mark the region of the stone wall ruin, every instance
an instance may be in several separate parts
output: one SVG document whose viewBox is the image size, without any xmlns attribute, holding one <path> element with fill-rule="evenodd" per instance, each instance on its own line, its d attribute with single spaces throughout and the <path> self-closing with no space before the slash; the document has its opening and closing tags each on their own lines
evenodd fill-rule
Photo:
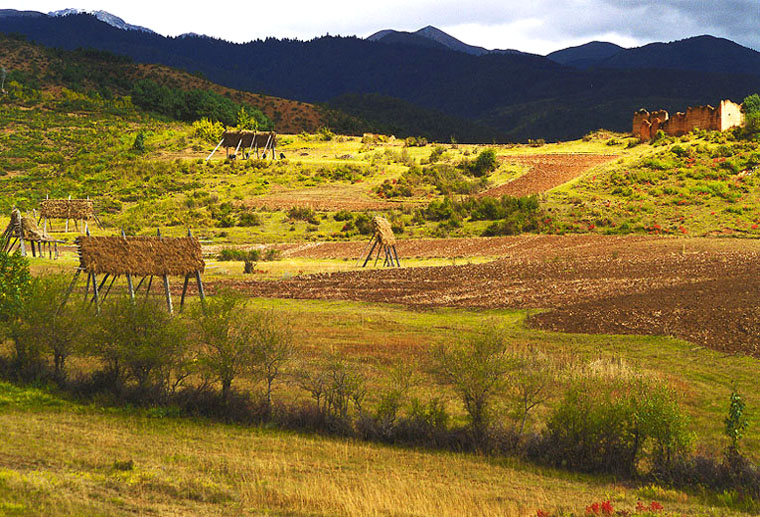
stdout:
<svg viewBox="0 0 760 517">
<path fill-rule="evenodd" d="M 634 114 L 632 126 L 633 135 L 643 140 L 651 140 L 660 129 L 668 136 L 681 136 L 690 132 L 695 129 L 724 131 L 733 127 L 740 126 L 744 123 L 744 116 L 741 110 L 741 105 L 728 100 L 722 100 L 717 108 L 708 105 L 704 106 L 690 107 L 685 112 L 677 112 L 672 117 L 664 110 L 649 112 L 643 108 Z"/>
</svg>

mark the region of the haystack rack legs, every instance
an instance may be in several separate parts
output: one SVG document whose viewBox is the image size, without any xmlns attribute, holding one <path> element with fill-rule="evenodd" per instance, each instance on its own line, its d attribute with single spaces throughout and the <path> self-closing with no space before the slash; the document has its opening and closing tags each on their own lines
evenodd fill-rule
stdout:
<svg viewBox="0 0 760 517">
<path fill-rule="evenodd" d="M 367 254 L 361 267 L 366 267 L 368 263 L 371 259 L 376 248 L 379 245 L 375 259 L 374 266 L 376 266 L 382 253 L 384 257 L 383 267 L 401 267 L 397 252 L 395 245 L 386 245 L 382 244 L 377 236 L 373 236 L 369 242 L 365 250 L 369 247 L 369 251 Z"/>
</svg>

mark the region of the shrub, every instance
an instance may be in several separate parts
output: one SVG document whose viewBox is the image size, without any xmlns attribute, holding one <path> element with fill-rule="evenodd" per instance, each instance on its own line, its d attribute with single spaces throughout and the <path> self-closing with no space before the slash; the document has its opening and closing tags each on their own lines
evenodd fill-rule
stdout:
<svg viewBox="0 0 760 517">
<path fill-rule="evenodd" d="M 607 380 L 593 376 L 574 381 L 562 400 L 552 413 L 547 424 L 548 443 L 554 463 L 570 468 L 590 472 L 603 472 L 634 475 L 640 459 L 646 455 L 653 464 L 665 466 L 670 465 L 688 449 L 692 438 L 686 429 L 688 419 L 681 411 L 676 401 L 675 393 L 662 382 L 641 378 Z"/>
<path fill-rule="evenodd" d="M 139 131 L 136 136 L 132 148 L 132 150 L 139 152 L 145 152 L 146 148 L 145 147 L 145 135 L 143 131 Z"/>
<path fill-rule="evenodd" d="M 192 123 L 192 135 L 197 138 L 215 144 L 219 142 L 224 132 L 224 125 L 219 122 L 213 122 L 207 118 L 202 118 Z"/>
<path fill-rule="evenodd" d="M 484 333 L 464 342 L 438 346 L 433 351 L 434 371 L 441 382 L 451 385 L 457 393 L 466 410 L 476 441 L 482 441 L 492 420 L 492 400 L 505 388 L 506 374 L 509 369 L 509 357 L 507 353 L 507 345 L 502 330 L 492 327 Z"/>
<path fill-rule="evenodd" d="M 24 298 L 28 291 L 31 284 L 31 277 L 27 260 L 18 254 L 10 254 L 0 251 L 0 324 L 9 321 L 18 315 L 22 307 Z"/>
<path fill-rule="evenodd" d="M 473 176 L 480 177 L 484 176 L 494 171 L 498 166 L 495 150 L 491 149 L 486 149 L 479 153 L 479 154 L 475 160 L 469 165 L 468 170 Z"/>
<path fill-rule="evenodd" d="M 302 220 L 307 222 L 311 224 L 319 224 L 314 210 L 308 207 L 303 207 L 293 206 L 288 212 L 288 218 L 292 220 Z"/>
<path fill-rule="evenodd" d="M 107 376 L 111 379 L 113 389 L 118 393 L 127 381 L 134 380 L 139 391 L 143 393 L 154 392 L 161 397 L 177 387 L 186 376 L 187 359 L 186 330 L 181 321 L 172 317 L 165 308 L 160 300 L 150 299 L 134 302 L 127 297 L 121 297 L 104 305 L 95 330 L 93 353 L 105 363 Z"/>
</svg>

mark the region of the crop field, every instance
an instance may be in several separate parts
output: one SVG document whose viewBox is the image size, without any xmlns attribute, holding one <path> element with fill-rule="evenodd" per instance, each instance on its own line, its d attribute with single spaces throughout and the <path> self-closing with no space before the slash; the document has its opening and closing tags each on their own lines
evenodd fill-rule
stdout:
<svg viewBox="0 0 760 517">
<path fill-rule="evenodd" d="M 644 237 L 580 236 L 521 236 L 509 238 L 477 239 L 468 241 L 444 240 L 430 246 L 423 242 L 418 244 L 432 255 L 459 257 L 469 254 L 500 256 L 497 260 L 481 264 L 330 273 L 276 281 L 230 281 L 229 285 L 255 296 L 357 300 L 428 307 L 554 309 L 531 319 L 531 324 L 547 329 L 591 333 L 672 335 L 719 350 L 757 355 L 760 339 L 757 330 L 758 281 L 760 248 L 755 241 Z M 358 257 L 361 246 L 347 243 L 330 243 L 320 246 L 284 248 L 292 256 L 326 257 L 335 256 Z M 398 246 L 402 255 L 418 256 L 413 241 L 404 241 Z"/>
</svg>

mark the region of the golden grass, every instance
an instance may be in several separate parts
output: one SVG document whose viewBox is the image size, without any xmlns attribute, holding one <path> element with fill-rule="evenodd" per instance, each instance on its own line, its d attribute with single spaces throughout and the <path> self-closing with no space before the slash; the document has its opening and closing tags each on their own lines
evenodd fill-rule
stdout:
<svg viewBox="0 0 760 517">
<path fill-rule="evenodd" d="M 0 426 L 5 434 L 0 444 L 0 513 L 27 515 L 262 515 L 294 515 L 517 516 L 534 514 L 538 508 L 582 511 L 589 502 L 611 498 L 618 507 L 632 508 L 639 497 L 637 490 L 606 480 L 535 467 L 515 460 L 493 460 L 476 455 L 414 451 L 357 442 L 170 418 L 151 418 L 149 413 L 104 412 L 63 403 L 48 410 L 31 410 L 13 402 L 0 410 Z M 666 509 L 690 515 L 730 514 L 702 506 L 697 498 L 671 491 L 673 502 L 665 502 Z M 0 393 L 8 386 L 0 383 Z"/>
</svg>

